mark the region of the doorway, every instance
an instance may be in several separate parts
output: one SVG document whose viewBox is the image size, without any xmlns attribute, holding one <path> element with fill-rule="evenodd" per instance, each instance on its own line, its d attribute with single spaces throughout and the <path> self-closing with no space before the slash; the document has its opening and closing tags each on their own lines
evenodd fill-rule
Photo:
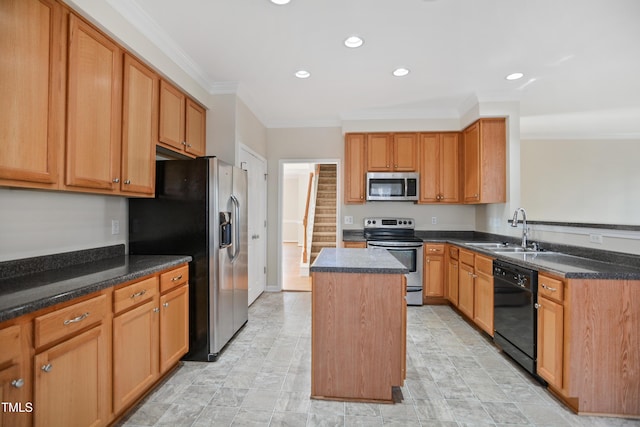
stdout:
<svg viewBox="0 0 640 427">
<path fill-rule="evenodd" d="M 285 291 L 311 291 L 311 280 L 309 274 L 309 266 L 321 247 L 337 247 L 339 231 L 337 168 L 339 162 L 335 159 L 327 160 L 315 159 L 313 160 L 281 160 L 279 185 L 281 194 L 279 208 L 280 241 L 279 274 L 281 289 Z M 313 248 L 311 242 L 315 239 Z M 317 193 L 317 198 L 312 197 Z M 316 209 L 316 199 L 318 204 Z"/>
</svg>

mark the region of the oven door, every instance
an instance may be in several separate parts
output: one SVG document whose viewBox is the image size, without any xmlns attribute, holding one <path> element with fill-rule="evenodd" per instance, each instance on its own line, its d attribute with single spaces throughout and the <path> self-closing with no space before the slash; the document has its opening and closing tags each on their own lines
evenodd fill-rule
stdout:
<svg viewBox="0 0 640 427">
<path fill-rule="evenodd" d="M 406 275 L 407 279 L 407 294 L 406 299 L 408 305 L 422 305 L 423 285 L 422 286 L 423 264 L 423 247 L 422 243 L 412 242 L 388 241 L 367 241 L 367 247 L 371 248 L 385 249 L 388 251 L 406 267 L 410 270 Z"/>
</svg>

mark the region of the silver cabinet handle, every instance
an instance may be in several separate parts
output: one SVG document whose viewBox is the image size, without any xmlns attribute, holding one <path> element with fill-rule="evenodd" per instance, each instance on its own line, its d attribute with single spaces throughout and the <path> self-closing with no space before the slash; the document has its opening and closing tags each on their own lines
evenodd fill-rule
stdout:
<svg viewBox="0 0 640 427">
<path fill-rule="evenodd" d="M 157 313 L 161 310 L 160 309 L 156 307 L 156 309 L 155 307 L 152 311 L 155 313 Z"/>
<path fill-rule="evenodd" d="M 174 282 L 182 279 L 183 275 L 182 274 L 178 276 L 172 278 L 172 279 L 170 280 Z"/>
<path fill-rule="evenodd" d="M 558 291 L 557 290 L 557 288 L 555 288 L 548 286 L 544 284 L 541 284 L 542 288 L 543 288 L 552 292 Z"/>
<path fill-rule="evenodd" d="M 49 362 L 48 364 L 42 366 L 41 369 L 42 371 L 47 373 L 51 371 L 52 370 L 52 366 Z"/>
<path fill-rule="evenodd" d="M 163 303 L 163 307 L 165 307 L 165 308 L 169 306 L 169 304 L 170 303 L 167 302 Z"/>
<path fill-rule="evenodd" d="M 134 299 L 136 298 L 145 295 L 147 291 L 145 288 L 144 290 L 137 292 L 131 295 L 130 299 Z"/>
<path fill-rule="evenodd" d="M 111 181 L 114 183 L 118 183 L 120 182 L 119 178 L 115 178 Z"/>
<path fill-rule="evenodd" d="M 24 386 L 24 379 L 20 378 L 19 379 L 13 380 L 11 383 L 12 386 L 16 388 L 20 388 Z"/>
<path fill-rule="evenodd" d="M 535 303 L 534 307 L 537 309 L 541 308 L 542 306 L 541 304 L 537 303 Z"/>
<path fill-rule="evenodd" d="M 187 145 L 186 141 L 182 141 L 181 144 L 186 147 Z"/>
<path fill-rule="evenodd" d="M 87 312 L 85 313 L 72 319 L 68 319 L 63 322 L 63 323 L 65 326 L 73 323 L 77 323 L 82 321 L 86 319 L 89 315 L 91 313 Z"/>
<path fill-rule="evenodd" d="M 129 183 L 130 185 L 131 181 L 127 179 L 127 180 L 124 181 L 124 184 L 128 185 Z"/>
</svg>

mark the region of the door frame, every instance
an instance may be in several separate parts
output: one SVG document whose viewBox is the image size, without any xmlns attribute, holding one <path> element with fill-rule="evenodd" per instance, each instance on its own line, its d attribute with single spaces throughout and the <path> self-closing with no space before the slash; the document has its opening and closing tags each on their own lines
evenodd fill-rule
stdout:
<svg viewBox="0 0 640 427">
<path fill-rule="evenodd" d="M 283 194 L 284 172 L 284 165 L 294 163 L 332 164 L 336 164 L 336 245 L 338 248 L 342 239 L 341 203 L 340 203 L 342 191 L 340 177 L 342 173 L 342 162 L 340 158 L 318 158 L 306 159 L 296 158 L 294 159 L 279 159 L 278 174 L 278 205 L 277 210 L 278 214 L 277 223 L 277 241 L 278 245 L 277 268 L 277 287 L 276 291 L 282 291 L 283 287 L 283 278 L 282 263 L 283 255 L 282 251 L 283 239 L 282 235 L 283 231 L 282 222 L 283 218 Z"/>
</svg>

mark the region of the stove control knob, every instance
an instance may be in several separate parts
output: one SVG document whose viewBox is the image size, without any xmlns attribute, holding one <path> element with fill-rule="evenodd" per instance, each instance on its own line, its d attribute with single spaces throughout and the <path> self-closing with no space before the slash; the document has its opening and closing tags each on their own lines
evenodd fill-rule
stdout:
<svg viewBox="0 0 640 427">
<path fill-rule="evenodd" d="M 375 225 L 376 224 L 376 220 L 373 220 L 373 224 Z"/>
</svg>

